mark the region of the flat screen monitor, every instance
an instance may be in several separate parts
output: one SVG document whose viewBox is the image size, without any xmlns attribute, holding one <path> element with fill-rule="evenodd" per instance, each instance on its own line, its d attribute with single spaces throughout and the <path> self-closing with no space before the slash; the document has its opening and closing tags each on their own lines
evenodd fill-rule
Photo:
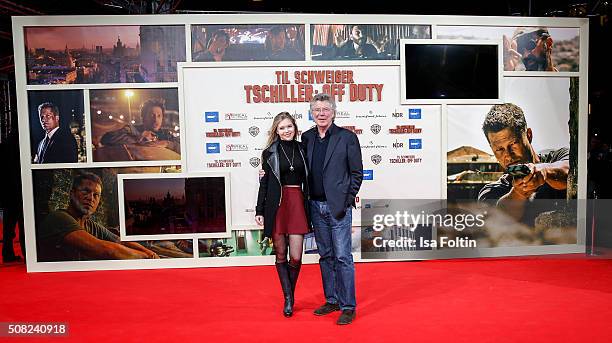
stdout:
<svg viewBox="0 0 612 343">
<path fill-rule="evenodd" d="M 502 101 L 502 77 L 503 69 L 501 47 L 500 42 L 494 41 L 459 40 L 401 40 L 401 69 L 402 103 L 497 103 Z"/>
</svg>

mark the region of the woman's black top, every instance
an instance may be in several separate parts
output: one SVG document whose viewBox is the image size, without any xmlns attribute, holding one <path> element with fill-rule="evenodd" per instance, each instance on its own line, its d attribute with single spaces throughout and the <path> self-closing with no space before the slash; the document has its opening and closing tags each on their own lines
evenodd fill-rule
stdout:
<svg viewBox="0 0 612 343">
<path fill-rule="evenodd" d="M 281 183 L 283 186 L 288 185 L 296 185 L 301 186 L 304 181 L 305 175 L 305 169 L 304 162 L 298 148 L 296 141 L 285 141 L 281 140 L 277 152 L 279 156 L 279 165 L 280 169 Z M 293 170 L 291 170 L 291 166 L 293 166 Z"/>
</svg>

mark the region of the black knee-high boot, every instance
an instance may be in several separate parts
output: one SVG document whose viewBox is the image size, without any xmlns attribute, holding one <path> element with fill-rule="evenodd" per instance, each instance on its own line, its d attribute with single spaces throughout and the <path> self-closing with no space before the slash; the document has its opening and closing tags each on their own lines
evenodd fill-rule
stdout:
<svg viewBox="0 0 612 343">
<path fill-rule="evenodd" d="M 293 310 L 293 298 L 292 285 L 289 274 L 288 265 L 287 261 L 282 263 L 276 263 L 276 267 L 277 271 L 281 285 L 284 297 L 284 302 L 283 313 L 286 318 L 292 316 Z"/>
<path fill-rule="evenodd" d="M 295 291 L 297 282 L 302 264 L 301 261 L 295 261 L 291 260 L 291 261 L 288 265 L 289 278 L 291 283 L 292 295 L 293 304 L 295 305 Z"/>
</svg>

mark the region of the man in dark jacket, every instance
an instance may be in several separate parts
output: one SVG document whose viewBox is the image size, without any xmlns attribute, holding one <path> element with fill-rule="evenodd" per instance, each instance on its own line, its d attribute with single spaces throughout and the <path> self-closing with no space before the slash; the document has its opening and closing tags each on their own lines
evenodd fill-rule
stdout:
<svg viewBox="0 0 612 343">
<path fill-rule="evenodd" d="M 59 109 L 54 103 L 46 102 L 38 106 L 38 112 L 41 125 L 45 133 L 45 137 L 39 142 L 36 154 L 33 160 L 34 163 L 73 163 L 77 162 L 77 146 L 75 138 L 67 128 L 60 127 L 60 118 Z"/>
<path fill-rule="evenodd" d="M 355 287 L 354 266 L 351 251 L 352 208 L 363 179 L 363 171 L 360 144 L 356 134 L 334 124 L 336 109 L 334 98 L 322 92 L 314 96 L 310 104 L 311 112 L 316 126 L 302 134 L 302 141 L 306 152 L 309 174 L 311 220 L 314 228 L 317 246 L 320 257 L 320 266 L 326 303 L 314 311 L 315 315 L 325 315 L 338 310 L 343 310 L 336 324 L 350 324 L 355 316 Z"/>
</svg>

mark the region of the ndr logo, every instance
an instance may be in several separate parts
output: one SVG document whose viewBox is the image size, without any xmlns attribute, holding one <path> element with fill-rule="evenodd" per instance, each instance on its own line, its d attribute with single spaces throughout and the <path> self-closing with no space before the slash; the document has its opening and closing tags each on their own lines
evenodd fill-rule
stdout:
<svg viewBox="0 0 612 343">
<path fill-rule="evenodd" d="M 206 143 L 206 153 L 209 154 L 213 154 L 220 153 L 220 143 Z"/>
<path fill-rule="evenodd" d="M 373 180 L 374 178 L 373 174 L 373 170 L 363 170 L 363 180 Z"/>
<path fill-rule="evenodd" d="M 205 122 L 219 122 L 219 113 L 218 111 L 216 112 L 205 112 Z"/>
</svg>

